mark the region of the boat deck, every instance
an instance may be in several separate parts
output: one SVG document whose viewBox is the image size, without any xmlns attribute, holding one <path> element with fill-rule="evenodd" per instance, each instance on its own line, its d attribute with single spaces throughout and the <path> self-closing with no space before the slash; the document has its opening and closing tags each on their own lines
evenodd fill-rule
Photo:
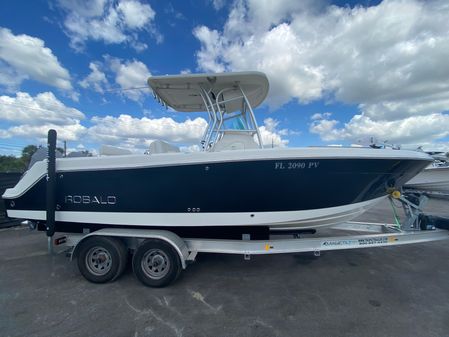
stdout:
<svg viewBox="0 0 449 337">
<path fill-rule="evenodd" d="M 45 234 L 38 232 L 30 232 L 24 226 L 0 230 L 0 331 L 6 336 L 285 336 L 338 336 L 445 336 L 449 330 L 449 304 L 446 297 L 449 292 L 449 245 L 447 240 L 407 246 L 326 252 L 315 258 L 312 253 L 302 254 L 254 256 L 247 262 L 240 255 L 200 254 L 196 262 L 188 267 L 177 282 L 167 288 L 157 289 L 146 288 L 136 281 L 130 270 L 117 281 L 109 284 L 90 284 L 78 273 L 75 262 L 70 264 L 63 253 L 49 258 Z M 392 223 L 391 206 L 386 201 L 363 215 L 358 221 Z M 449 200 L 430 200 L 424 211 L 442 216 L 449 216 Z"/>
</svg>

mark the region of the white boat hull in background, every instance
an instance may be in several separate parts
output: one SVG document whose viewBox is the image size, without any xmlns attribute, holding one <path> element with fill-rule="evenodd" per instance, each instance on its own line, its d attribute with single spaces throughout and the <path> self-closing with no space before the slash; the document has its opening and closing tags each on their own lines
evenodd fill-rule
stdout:
<svg viewBox="0 0 449 337">
<path fill-rule="evenodd" d="M 407 188 L 411 188 L 424 191 L 444 193 L 449 195 L 449 166 L 445 167 L 431 167 L 427 168 L 420 173 L 409 181 L 405 186 Z"/>
</svg>

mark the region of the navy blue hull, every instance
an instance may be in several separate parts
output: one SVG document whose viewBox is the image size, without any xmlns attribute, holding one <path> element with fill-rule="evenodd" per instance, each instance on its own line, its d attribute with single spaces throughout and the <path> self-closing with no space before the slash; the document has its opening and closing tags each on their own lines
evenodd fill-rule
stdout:
<svg viewBox="0 0 449 337">
<path fill-rule="evenodd" d="M 389 188 L 398 188 L 427 165 L 427 161 L 399 159 L 328 159 L 292 160 L 263 160 L 240 162 L 233 162 L 126 169 L 67 172 L 58 173 L 56 196 L 57 210 L 66 211 L 183 213 L 188 212 L 264 212 L 309 210 L 333 207 L 365 201 L 380 197 L 386 194 Z M 23 195 L 15 199 L 13 209 L 22 210 L 45 210 L 45 179 L 43 178 Z M 11 210 L 11 200 L 7 200 L 6 207 Z"/>
</svg>

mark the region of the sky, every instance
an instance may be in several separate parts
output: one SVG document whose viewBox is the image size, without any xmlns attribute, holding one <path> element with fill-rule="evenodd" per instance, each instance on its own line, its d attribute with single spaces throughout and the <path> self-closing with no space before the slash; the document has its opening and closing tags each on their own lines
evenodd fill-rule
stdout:
<svg viewBox="0 0 449 337">
<path fill-rule="evenodd" d="M 206 125 L 204 113 L 183 113 L 167 110 L 155 102 L 146 82 L 149 76 L 186 73 L 243 71 L 262 71 L 268 75 L 270 91 L 265 103 L 255 111 L 264 143 L 268 145 L 295 147 L 299 146 L 368 144 L 370 140 L 412 148 L 420 146 L 427 150 L 449 151 L 449 5 L 447 1 L 388 0 L 384 1 L 270 0 L 181 0 L 177 1 L 135 0 L 33 0 L 2 0 L 0 4 L 0 154 L 19 155 L 23 146 L 45 144 L 48 129 L 56 128 L 60 142 L 66 140 L 69 151 L 86 149 L 96 153 L 102 144 L 123 147 L 142 154 L 156 138 L 181 147 L 183 151 L 194 151 Z"/>
</svg>

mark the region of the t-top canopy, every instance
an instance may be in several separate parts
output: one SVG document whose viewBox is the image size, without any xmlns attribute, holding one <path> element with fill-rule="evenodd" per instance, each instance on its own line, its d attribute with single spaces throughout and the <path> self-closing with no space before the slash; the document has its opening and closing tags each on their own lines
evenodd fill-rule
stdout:
<svg viewBox="0 0 449 337">
<path fill-rule="evenodd" d="M 263 72 L 246 72 L 213 73 L 157 76 L 149 77 L 148 83 L 155 95 L 167 105 L 178 111 L 187 112 L 193 112 L 208 111 L 203 98 L 201 95 L 202 89 L 207 92 L 212 100 L 222 92 L 222 101 L 241 94 L 239 86 L 245 94 L 252 108 L 254 108 L 261 104 L 266 97 L 269 89 L 268 79 Z M 241 103 L 238 104 L 234 103 L 226 103 L 226 112 L 231 112 L 237 110 L 241 107 Z M 234 89 L 228 90 L 221 91 L 224 89 Z"/>
</svg>

